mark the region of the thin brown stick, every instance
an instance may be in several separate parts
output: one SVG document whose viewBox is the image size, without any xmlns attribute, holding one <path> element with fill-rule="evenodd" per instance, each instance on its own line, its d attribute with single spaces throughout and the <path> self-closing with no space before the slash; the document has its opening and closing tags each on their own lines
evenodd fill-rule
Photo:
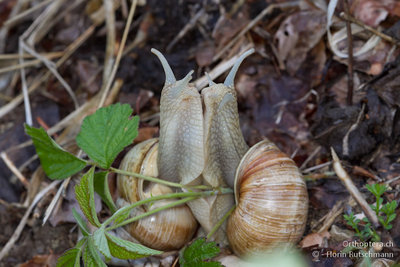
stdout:
<svg viewBox="0 0 400 267">
<path fill-rule="evenodd" d="M 332 225 L 338 216 L 342 214 L 344 210 L 344 204 L 349 201 L 341 200 L 337 202 L 333 207 L 326 215 L 322 217 L 323 221 L 321 226 L 317 231 L 317 233 L 321 233 L 328 230 Z"/>
<path fill-rule="evenodd" d="M 363 103 L 362 107 L 358 115 L 357 120 L 349 129 L 345 135 L 343 139 L 342 147 L 343 153 L 343 155 L 348 156 L 350 152 L 349 139 L 351 133 L 355 130 L 356 130 L 359 125 L 364 114 L 365 108 L 365 103 Z"/>
<path fill-rule="evenodd" d="M 358 25 L 359 26 L 368 31 L 380 37 L 384 40 L 389 42 L 397 46 L 400 46 L 400 40 L 399 40 L 384 33 L 372 27 L 367 25 L 361 21 L 347 13 L 342 12 L 340 15 L 340 18 L 344 20 L 346 20 Z"/>
<path fill-rule="evenodd" d="M 354 86 L 353 77 L 353 42 L 351 30 L 351 26 L 350 21 L 346 20 L 347 39 L 348 43 L 348 69 L 347 67 L 348 74 L 348 78 L 347 99 L 347 103 L 350 107 L 352 105 L 353 91 Z M 344 7 L 346 14 L 349 14 L 349 7 L 348 0 L 344 0 Z"/>
<path fill-rule="evenodd" d="M 307 158 L 302 164 L 299 169 L 301 170 L 305 168 L 310 161 L 319 153 L 322 147 L 320 146 L 318 146 Z"/>
<path fill-rule="evenodd" d="M 331 148 L 331 152 L 333 159 L 333 166 L 335 171 L 337 175 L 351 195 L 356 201 L 360 206 L 364 212 L 366 216 L 372 224 L 374 228 L 378 228 L 379 226 L 380 225 L 376 214 L 371 208 L 352 181 L 350 177 L 341 164 L 339 159 L 336 153 L 332 147 Z"/>
<path fill-rule="evenodd" d="M 174 38 L 169 44 L 166 49 L 167 52 L 170 52 L 177 42 L 181 39 L 192 29 L 193 29 L 199 19 L 203 16 L 204 16 L 205 12 L 204 8 L 201 8 L 190 20 L 178 34 L 178 35 L 174 37 Z"/>
<path fill-rule="evenodd" d="M 226 46 L 213 57 L 212 61 L 213 63 L 219 59 L 226 52 L 240 39 L 261 20 L 268 14 L 272 12 L 275 8 L 289 8 L 298 6 L 299 2 L 300 1 L 291 1 L 293 2 L 289 2 L 278 4 L 272 4 L 267 7 L 258 14 L 251 22 L 247 24 L 245 28 L 240 31 Z"/>
</svg>

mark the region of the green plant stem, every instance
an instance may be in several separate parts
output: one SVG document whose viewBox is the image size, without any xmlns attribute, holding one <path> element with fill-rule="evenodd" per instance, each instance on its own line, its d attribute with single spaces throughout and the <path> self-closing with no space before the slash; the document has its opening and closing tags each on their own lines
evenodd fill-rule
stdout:
<svg viewBox="0 0 400 267">
<path fill-rule="evenodd" d="M 217 194 L 224 194 L 233 193 L 232 189 L 228 188 L 222 188 L 218 191 L 213 191 L 191 192 L 181 192 L 155 196 L 142 200 L 136 202 L 124 207 L 120 209 L 104 222 L 103 225 L 107 225 L 109 224 L 114 220 L 121 214 L 129 211 L 141 205 L 159 200 L 168 199 L 186 197 L 186 198 L 190 197 L 194 197 L 194 198 L 211 196 Z M 169 207 L 163 206 L 161 210 L 166 209 Z M 110 226 L 114 228 L 111 229 L 114 229 L 118 227 L 112 226 Z M 147 215 L 145 216 L 152 215 L 146 213 Z"/>
<path fill-rule="evenodd" d="M 380 195 L 376 195 L 376 211 L 375 209 L 376 214 L 378 217 L 379 218 L 380 207 L 379 205 L 380 199 Z"/>
<path fill-rule="evenodd" d="M 207 240 L 211 238 L 212 236 L 219 228 L 230 215 L 235 209 L 236 207 L 236 205 L 232 205 L 234 206 L 227 212 L 225 214 L 217 223 L 211 230 L 206 237 Z"/>
<path fill-rule="evenodd" d="M 116 173 L 124 175 L 131 176 L 142 179 L 148 181 L 166 185 L 172 187 L 182 188 L 190 190 L 198 189 L 203 190 L 211 190 L 214 189 L 210 187 L 205 185 L 189 186 L 184 185 L 177 183 L 172 182 L 163 180 L 155 177 L 147 176 L 140 174 L 132 172 L 121 170 L 116 168 L 110 167 L 109 170 Z"/>
<path fill-rule="evenodd" d="M 193 200 L 199 197 L 200 196 L 195 196 L 197 197 L 189 197 L 181 199 L 163 206 L 149 211 L 139 215 L 131 218 L 118 224 L 106 228 L 106 231 L 109 231 L 123 226 L 136 221 L 145 217 L 149 216 L 158 212 L 164 210 L 177 206 L 181 205 L 185 203 Z"/>
</svg>

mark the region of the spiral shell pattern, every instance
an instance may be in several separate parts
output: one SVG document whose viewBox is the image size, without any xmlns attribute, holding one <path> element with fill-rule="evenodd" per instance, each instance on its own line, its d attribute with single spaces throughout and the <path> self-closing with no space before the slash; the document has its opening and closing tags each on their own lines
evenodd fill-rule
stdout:
<svg viewBox="0 0 400 267">
<path fill-rule="evenodd" d="M 144 245 L 155 249 L 167 251 L 179 249 L 189 242 L 197 229 L 197 223 L 190 210 L 186 205 L 181 205 L 154 214 L 127 225 L 125 228 L 132 237 Z M 121 163 L 120 168 L 124 170 L 150 176 L 158 176 L 158 171 L 157 167 L 158 139 L 150 139 L 135 146 L 125 156 Z M 172 189 L 167 186 L 153 183 L 148 183 L 134 177 L 123 175 L 117 175 L 117 189 L 120 197 L 124 199 L 124 202 L 129 204 L 144 199 L 154 196 L 173 193 Z M 142 213 L 168 204 L 177 200 L 176 199 L 158 201 L 153 204 L 135 209 L 130 216 L 136 216 Z"/>
<path fill-rule="evenodd" d="M 237 170 L 235 180 L 235 198 L 237 207 L 229 218 L 227 229 L 229 243 L 236 254 L 241 255 L 258 254 L 271 248 L 285 246 L 298 242 L 305 229 L 308 207 L 308 197 L 306 185 L 295 163 L 286 154 L 282 152 L 270 140 L 264 140 L 252 147 L 242 159 Z"/>
</svg>

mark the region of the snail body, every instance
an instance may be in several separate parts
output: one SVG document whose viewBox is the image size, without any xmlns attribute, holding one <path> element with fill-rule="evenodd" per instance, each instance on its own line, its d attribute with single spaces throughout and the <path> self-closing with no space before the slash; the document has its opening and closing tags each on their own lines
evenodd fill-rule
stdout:
<svg viewBox="0 0 400 267">
<path fill-rule="evenodd" d="M 174 250 L 179 249 L 189 242 L 197 229 L 197 223 L 190 210 L 186 205 L 181 205 L 157 213 L 134 222 L 126 226 L 125 229 L 132 237 L 144 245 L 159 250 Z M 127 171 L 158 177 L 157 159 L 158 153 L 158 139 L 151 139 L 140 143 L 133 147 L 125 156 L 121 163 L 120 168 Z M 126 202 L 130 204 L 153 196 L 174 193 L 168 186 L 152 183 L 146 184 L 143 180 L 124 175 L 117 175 L 117 190 L 121 198 Z M 146 206 L 134 210 L 131 216 L 135 216 L 162 206 L 177 200 L 176 199 L 158 201 L 150 206 Z M 119 201 L 119 203 L 126 203 Z"/>
<path fill-rule="evenodd" d="M 298 242 L 304 232 L 306 223 L 308 206 L 308 198 L 306 185 L 295 163 L 274 144 L 268 140 L 264 140 L 251 147 L 242 159 L 236 172 L 235 183 L 235 199 L 237 206 L 228 221 L 227 232 L 229 242 L 235 254 L 240 255 L 256 254 L 274 247 L 284 246 Z"/>
<path fill-rule="evenodd" d="M 192 185 L 201 183 L 199 177 L 203 170 L 204 166 L 203 133 L 203 125 L 202 104 L 200 95 L 197 89 L 191 84 L 189 84 L 193 71 L 191 71 L 181 80 L 177 81 L 170 66 L 164 56 L 155 49 L 150 50 L 159 58 L 164 69 L 166 78 L 164 87 L 161 92 L 160 109 L 160 139 L 159 144 L 158 163 L 160 176 L 164 179 L 175 182 L 179 182 L 185 185 Z"/>
<path fill-rule="evenodd" d="M 239 57 L 223 84 L 217 84 L 209 79 L 209 87 L 202 90 L 201 95 L 190 82 L 192 71 L 181 80 L 177 81 L 166 59 L 158 50 L 151 50 L 160 60 L 165 71 L 166 79 L 161 95 L 160 106 L 160 141 L 153 139 L 137 145 L 137 151 L 131 154 L 134 164 L 129 163 L 130 159 L 123 160 L 121 164 L 122 169 L 189 185 L 204 184 L 215 188 L 229 186 L 234 188 L 235 195 L 216 195 L 205 198 L 200 198 L 187 203 L 190 208 L 183 206 L 167 210 L 153 215 L 158 217 L 148 217 L 130 225 L 129 232 L 143 244 L 162 250 L 179 248 L 189 241 L 197 227 L 193 214 L 207 234 L 236 202 L 236 208 L 229 218 L 214 235 L 216 241 L 223 245 L 229 243 L 236 255 L 245 255 L 257 253 L 281 245 L 298 242 L 304 231 L 307 217 L 308 199 L 306 186 L 298 169 L 293 161 L 268 140 L 264 140 L 249 149 L 244 139 L 240 128 L 236 92 L 234 88 L 234 77 L 241 63 L 254 50 L 249 50 Z M 123 199 L 131 203 L 154 195 L 172 192 L 170 188 L 159 185 L 145 185 L 143 181 L 132 177 L 118 176 L 118 189 Z M 171 246 L 164 243 L 154 246 L 158 239 L 166 238 L 170 242 L 174 242 L 180 234 L 166 228 L 168 223 L 172 225 L 171 229 L 181 229 L 180 223 L 187 225 L 187 232 L 178 243 Z M 152 233 L 144 238 L 147 225 L 161 235 Z M 144 156 L 133 155 L 141 152 Z M 130 196 L 133 191 L 138 192 Z M 155 207 L 144 207 L 150 209 Z"/>
</svg>

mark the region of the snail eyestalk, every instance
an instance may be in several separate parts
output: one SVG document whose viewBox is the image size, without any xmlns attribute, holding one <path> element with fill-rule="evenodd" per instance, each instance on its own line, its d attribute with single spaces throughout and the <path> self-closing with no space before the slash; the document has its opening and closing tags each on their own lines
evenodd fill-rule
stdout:
<svg viewBox="0 0 400 267">
<path fill-rule="evenodd" d="M 177 81 L 175 86 L 172 89 L 172 95 L 173 97 L 177 97 L 181 91 L 185 89 L 188 85 L 191 79 L 192 79 L 192 75 L 194 71 L 192 70 L 181 80 Z"/>
<path fill-rule="evenodd" d="M 213 82 L 212 78 L 210 77 L 209 73 L 205 72 L 205 74 L 208 80 L 209 84 L 209 86 L 212 86 L 216 84 L 217 83 Z"/>
<path fill-rule="evenodd" d="M 176 81 L 175 75 L 174 74 L 169 64 L 164 56 L 161 52 L 156 49 L 152 48 L 151 51 L 154 54 L 158 57 L 161 62 L 162 65 L 166 76 L 165 85 L 170 85 L 175 83 Z"/>
<path fill-rule="evenodd" d="M 225 80 L 224 83 L 227 87 L 233 88 L 234 84 L 234 80 L 238 69 L 245 58 L 250 55 L 254 52 L 254 50 L 253 48 L 243 53 L 235 63 Z"/>
</svg>

